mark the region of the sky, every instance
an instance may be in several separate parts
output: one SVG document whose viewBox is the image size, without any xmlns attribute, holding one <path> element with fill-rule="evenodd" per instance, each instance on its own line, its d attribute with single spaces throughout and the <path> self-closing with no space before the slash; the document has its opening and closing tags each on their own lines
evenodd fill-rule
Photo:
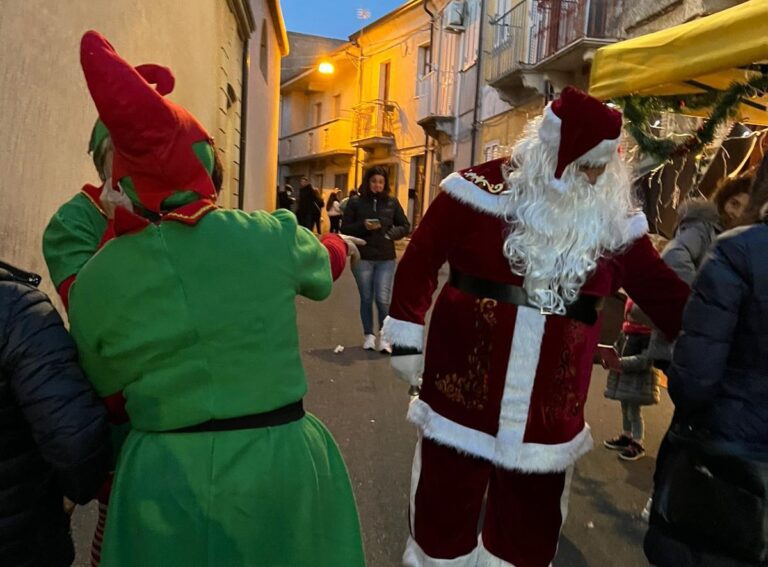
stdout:
<svg viewBox="0 0 768 567">
<path fill-rule="evenodd" d="M 400 5 L 405 3 L 405 0 L 281 0 L 281 6 L 288 31 L 300 32 L 310 34 L 344 39 L 362 27 L 363 21 L 357 19 L 357 8 L 367 9 L 371 14 L 368 24 L 390 12 Z"/>
</svg>

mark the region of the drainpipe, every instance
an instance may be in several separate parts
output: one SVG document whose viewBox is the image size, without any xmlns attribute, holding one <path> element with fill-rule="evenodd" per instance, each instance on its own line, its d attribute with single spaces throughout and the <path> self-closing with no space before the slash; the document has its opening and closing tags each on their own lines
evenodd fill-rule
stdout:
<svg viewBox="0 0 768 567">
<path fill-rule="evenodd" d="M 471 166 L 475 164 L 476 148 L 476 144 L 478 129 L 478 117 L 480 102 L 480 94 L 482 86 L 483 69 L 482 68 L 484 47 L 485 13 L 486 1 L 480 0 L 481 4 L 478 39 L 477 75 L 474 106 L 472 128 Z"/>
<path fill-rule="evenodd" d="M 238 188 L 238 208 L 243 210 L 244 204 L 246 161 L 247 117 L 248 102 L 249 52 L 249 45 L 250 39 L 246 38 L 243 44 L 241 88 L 241 110 L 240 143 L 239 175 Z"/>
<path fill-rule="evenodd" d="M 418 205 L 420 210 L 414 212 L 414 227 L 417 224 L 425 210 L 426 202 L 431 193 L 431 183 L 432 163 L 429 136 L 425 129 L 424 157 L 425 155 L 424 172 L 424 176 L 422 190 L 421 201 Z M 435 14 L 428 9 L 428 0 L 424 0 L 423 6 L 424 10 L 430 17 L 430 40 L 429 59 L 426 63 L 428 69 L 430 73 L 434 73 L 433 60 L 434 36 Z M 439 88 L 439 81 L 435 81 L 435 87 Z"/>
</svg>

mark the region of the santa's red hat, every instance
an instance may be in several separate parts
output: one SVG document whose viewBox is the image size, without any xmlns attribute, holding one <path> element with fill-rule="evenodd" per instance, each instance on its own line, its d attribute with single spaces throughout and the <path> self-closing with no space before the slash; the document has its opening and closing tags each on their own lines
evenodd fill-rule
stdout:
<svg viewBox="0 0 768 567">
<path fill-rule="evenodd" d="M 107 40 L 95 31 L 86 32 L 81 41 L 81 63 L 90 93 L 99 113 L 111 136 L 114 148 L 112 179 L 116 181 L 129 176 L 141 203 L 148 210 L 159 212 L 165 199 L 180 191 L 194 191 L 204 198 L 215 199 L 215 189 L 209 173 L 194 151 L 193 144 L 200 142 L 213 142 L 207 132 L 187 110 L 162 97 L 173 89 L 174 79 L 169 69 L 155 65 L 145 65 L 135 68 L 122 59 Z"/>
<path fill-rule="evenodd" d="M 619 147 L 622 125 L 622 114 L 600 101 L 571 86 L 565 88 L 557 99 L 547 106 L 539 130 L 539 137 L 544 143 L 557 150 L 557 164 L 552 185 L 563 192 L 567 188 L 561 179 L 566 167 L 573 163 L 596 165 L 606 164 L 613 159 Z"/>
</svg>

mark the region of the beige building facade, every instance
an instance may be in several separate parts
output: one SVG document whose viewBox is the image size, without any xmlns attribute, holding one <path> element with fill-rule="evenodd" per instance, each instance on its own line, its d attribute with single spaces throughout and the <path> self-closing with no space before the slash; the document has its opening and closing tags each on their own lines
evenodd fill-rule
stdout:
<svg viewBox="0 0 768 567">
<path fill-rule="evenodd" d="M 189 109 L 213 136 L 226 170 L 221 200 L 224 206 L 254 208 L 268 206 L 276 177 L 278 104 L 280 57 L 289 49 L 277 0 L 157 0 L 150 2 L 115 0 L 108 2 L 27 0 L 4 3 L 0 27 L 0 74 L 3 86 L 0 96 L 0 119 L 7 133 L 0 156 L 4 179 L 0 193 L 4 205 L 0 220 L 0 259 L 47 276 L 41 249 L 42 232 L 54 212 L 86 183 L 99 182 L 87 150 L 91 128 L 97 116 L 79 66 L 79 37 L 91 28 L 103 33 L 127 60 L 135 64 L 151 62 L 171 67 L 177 83 L 169 98 Z M 259 57 L 265 55 L 266 77 L 259 70 Z M 251 112 L 242 104 L 250 99 Z M 46 278 L 45 291 L 53 291 Z M 243 141 L 250 142 L 241 153 Z"/>
<path fill-rule="evenodd" d="M 424 203 L 426 136 L 417 122 L 417 81 L 429 44 L 429 17 L 423 9 L 421 0 L 412 0 L 353 34 L 348 41 L 313 61 L 309 61 L 305 72 L 286 81 L 282 84 L 280 155 L 281 183 L 290 183 L 296 187 L 301 176 L 307 176 L 316 188 L 328 191 L 336 187 L 345 192 L 360 185 L 364 169 L 376 165 L 384 166 L 389 174 L 391 188 L 412 220 L 420 214 Z M 334 62 L 334 74 L 321 75 L 315 66 L 322 60 Z"/>
</svg>

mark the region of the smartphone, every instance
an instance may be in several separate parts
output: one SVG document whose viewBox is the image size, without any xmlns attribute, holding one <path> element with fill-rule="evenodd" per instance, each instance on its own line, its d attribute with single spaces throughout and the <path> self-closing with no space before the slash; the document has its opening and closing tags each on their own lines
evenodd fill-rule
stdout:
<svg viewBox="0 0 768 567">
<path fill-rule="evenodd" d="M 618 372 L 621 372 L 621 363 L 619 354 L 614 346 L 610 345 L 599 344 L 597 347 L 598 353 L 603 364 L 607 369 Z"/>
<path fill-rule="evenodd" d="M 366 219 L 365 222 L 377 228 L 381 228 L 381 223 L 380 219 L 376 218 L 374 219 Z"/>
</svg>

